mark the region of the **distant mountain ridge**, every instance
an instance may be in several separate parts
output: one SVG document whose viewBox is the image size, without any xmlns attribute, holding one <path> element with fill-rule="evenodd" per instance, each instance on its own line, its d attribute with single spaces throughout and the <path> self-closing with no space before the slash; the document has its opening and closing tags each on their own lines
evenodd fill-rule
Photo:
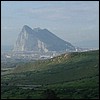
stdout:
<svg viewBox="0 0 100 100">
<path fill-rule="evenodd" d="M 24 25 L 19 35 L 18 36 L 16 43 L 14 47 L 13 51 L 37 51 L 41 52 L 56 51 L 74 51 L 76 50 L 74 46 L 70 43 L 65 41 L 53 34 L 53 33 L 46 29 L 37 28 L 31 29 L 29 26 L 25 25 Z"/>
</svg>

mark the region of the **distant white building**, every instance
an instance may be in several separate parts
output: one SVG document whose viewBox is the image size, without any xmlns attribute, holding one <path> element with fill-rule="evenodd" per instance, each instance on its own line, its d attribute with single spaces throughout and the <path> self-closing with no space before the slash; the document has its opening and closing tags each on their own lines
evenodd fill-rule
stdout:
<svg viewBox="0 0 100 100">
<path fill-rule="evenodd" d="M 11 56 L 7 55 L 6 54 L 6 58 L 11 58 Z"/>
</svg>

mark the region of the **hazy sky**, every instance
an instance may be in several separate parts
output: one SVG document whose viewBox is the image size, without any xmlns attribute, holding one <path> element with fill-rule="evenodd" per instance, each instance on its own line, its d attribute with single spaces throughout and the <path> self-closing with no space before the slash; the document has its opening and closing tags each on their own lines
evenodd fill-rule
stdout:
<svg viewBox="0 0 100 100">
<path fill-rule="evenodd" d="M 43 29 L 44 28 L 46 28 L 56 35 L 65 40 L 71 43 L 76 46 L 83 47 L 95 48 L 99 48 L 99 1 L 2 1 L 1 4 L 1 41 L 2 45 L 14 45 L 17 38 L 23 26 L 23 25 L 27 25 L 33 28 L 39 27 Z"/>
</svg>

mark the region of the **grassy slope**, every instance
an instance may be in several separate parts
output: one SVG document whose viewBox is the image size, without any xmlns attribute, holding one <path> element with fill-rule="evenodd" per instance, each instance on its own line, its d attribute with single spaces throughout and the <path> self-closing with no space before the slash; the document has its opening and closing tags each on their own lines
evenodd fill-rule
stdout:
<svg viewBox="0 0 100 100">
<path fill-rule="evenodd" d="M 99 78 L 99 51 L 89 51 L 91 52 L 73 53 L 68 55 L 64 54 L 58 57 L 48 60 L 42 61 L 38 61 L 35 63 L 28 63 L 21 65 L 14 70 L 13 73 L 15 74 L 10 74 L 2 76 L 2 80 L 4 80 L 0 82 L 4 83 L 11 84 L 41 84 L 46 85 L 46 88 L 54 89 L 58 89 L 60 88 L 64 89 L 69 88 L 74 90 L 73 98 L 77 97 L 78 98 L 82 98 L 82 96 L 79 96 L 77 90 L 81 92 L 78 92 L 81 93 L 79 94 L 86 93 L 87 90 L 89 93 L 93 93 L 89 96 L 92 98 L 94 98 L 98 97 Z M 69 92 L 70 95 L 64 95 L 64 90 L 62 93 L 58 93 L 60 98 L 66 98 L 66 96 L 70 98 L 72 94 Z M 81 90 L 83 91 L 79 90 L 77 89 L 83 89 Z M 83 92 L 84 89 L 85 92 Z M 78 95 L 76 96 L 74 95 Z"/>
<path fill-rule="evenodd" d="M 26 81 L 24 80 L 29 80 L 30 78 L 30 82 L 32 81 L 33 83 L 33 81 L 38 83 L 39 84 L 49 84 L 58 82 L 69 81 L 75 80 L 83 78 L 92 77 L 97 76 L 99 73 L 99 56 L 98 51 L 93 51 L 89 52 L 75 53 L 73 53 L 68 55 L 64 54 L 58 57 L 48 60 L 42 61 L 38 61 L 35 63 L 28 63 L 21 65 L 13 70 L 13 73 L 17 73 L 13 75 L 15 76 L 12 75 L 14 74 L 7 75 L 4 77 L 11 76 L 15 77 L 14 80 L 10 80 L 13 81 L 14 81 L 18 79 L 18 78 L 20 79 L 19 75 L 22 75 L 21 80 Z"/>
</svg>

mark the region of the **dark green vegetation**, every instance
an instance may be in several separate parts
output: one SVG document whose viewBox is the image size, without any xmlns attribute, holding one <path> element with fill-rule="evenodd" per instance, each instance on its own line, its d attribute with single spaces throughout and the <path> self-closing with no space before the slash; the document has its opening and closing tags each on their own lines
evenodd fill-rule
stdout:
<svg viewBox="0 0 100 100">
<path fill-rule="evenodd" d="M 85 52 L 76 53 L 78 52 L 68 54 L 64 54 L 62 55 L 51 59 L 33 62 L 29 62 L 21 64 L 20 64 L 12 70 L 7 73 L 2 75 L 1 80 L 2 88 L 1 95 L 2 99 L 5 98 L 13 99 L 17 98 L 19 99 L 23 98 L 23 99 L 27 98 L 32 99 L 46 99 L 50 98 L 61 99 L 99 99 L 99 51 L 97 50 L 93 51 Z"/>
</svg>

